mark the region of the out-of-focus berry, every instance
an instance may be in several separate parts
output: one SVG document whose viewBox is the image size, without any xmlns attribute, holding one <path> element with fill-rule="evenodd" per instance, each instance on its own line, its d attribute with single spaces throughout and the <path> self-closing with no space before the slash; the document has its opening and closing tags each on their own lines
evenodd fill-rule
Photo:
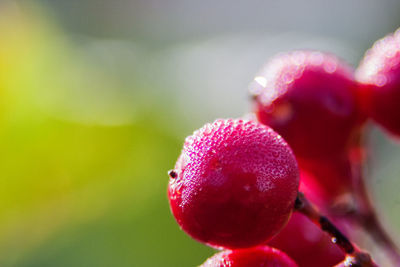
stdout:
<svg viewBox="0 0 400 267">
<path fill-rule="evenodd" d="M 308 158 L 330 157 L 334 155 L 341 154 L 348 148 L 351 135 L 363 119 L 358 110 L 357 97 L 356 98 L 357 85 L 353 77 L 353 70 L 346 64 L 332 55 L 316 51 L 296 51 L 290 53 L 277 56 L 267 63 L 260 73 L 256 76 L 250 88 L 251 93 L 255 96 L 255 110 L 259 121 L 273 128 L 289 143 L 297 157 Z"/>
<path fill-rule="evenodd" d="M 331 158 L 307 159 L 298 158 L 298 160 L 301 172 L 301 179 L 305 186 L 313 188 L 313 194 L 319 195 L 320 198 L 324 200 L 326 205 L 331 205 L 338 197 L 342 197 L 353 192 L 353 176 L 351 163 L 348 157 L 339 155 Z"/>
<path fill-rule="evenodd" d="M 298 265 L 284 253 L 276 249 L 265 246 L 258 247 L 231 251 L 224 251 L 216 254 L 210 258 L 202 265 L 199 267 L 297 267 Z"/>
<path fill-rule="evenodd" d="M 380 40 L 376 41 L 372 48 L 366 53 L 356 72 L 356 78 L 361 83 L 359 91 L 363 110 L 378 123 L 393 134 L 400 136 L 400 110 L 399 106 L 400 100 L 400 32 L 399 29 L 396 33 L 389 35 Z"/>
<path fill-rule="evenodd" d="M 338 263 L 343 260 L 345 256 L 341 250 L 334 244 L 332 242 L 329 236 L 303 215 L 299 213 L 294 213 L 284 229 L 267 244 L 269 245 L 278 248 L 295 260 L 300 267 L 330 267 Z"/>
</svg>

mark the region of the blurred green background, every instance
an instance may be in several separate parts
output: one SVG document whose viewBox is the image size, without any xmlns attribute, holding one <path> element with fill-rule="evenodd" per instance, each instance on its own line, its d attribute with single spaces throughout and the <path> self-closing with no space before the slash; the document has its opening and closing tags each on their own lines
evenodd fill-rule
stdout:
<svg viewBox="0 0 400 267">
<path fill-rule="evenodd" d="M 0 0 L 0 152 L 0 266 L 42 267 L 137 266 L 196 266 L 212 254 L 212 250 L 192 240 L 181 231 L 171 215 L 166 197 L 167 171 L 173 167 L 185 137 L 201 125 L 218 117 L 237 117 L 249 111 L 247 86 L 260 66 L 273 54 L 295 48 L 315 48 L 335 53 L 355 65 L 372 42 L 399 27 L 400 2 L 395 0 L 341 1 L 326 2 L 314 0 L 290 1 L 207 1 L 157 0 L 110 1 L 72 0 L 10 1 Z M 378 129 L 373 129 L 369 139 L 371 146 L 369 170 L 369 183 L 381 216 L 394 237 L 400 233 L 400 198 L 398 191 L 400 184 L 400 145 L 387 137 Z"/>
</svg>

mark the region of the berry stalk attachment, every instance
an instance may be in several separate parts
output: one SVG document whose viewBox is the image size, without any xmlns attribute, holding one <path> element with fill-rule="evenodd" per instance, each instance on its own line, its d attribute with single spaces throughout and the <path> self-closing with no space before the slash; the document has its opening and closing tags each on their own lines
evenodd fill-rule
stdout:
<svg viewBox="0 0 400 267">
<path fill-rule="evenodd" d="M 295 210 L 303 214 L 308 217 L 311 221 L 317 225 L 332 238 L 332 242 L 338 245 L 346 255 L 345 263 L 343 263 L 348 265 L 337 265 L 340 266 L 347 266 L 372 267 L 377 266 L 372 260 L 368 253 L 362 252 L 355 246 L 352 243 L 328 218 L 320 214 L 317 208 L 305 197 L 303 193 L 299 192 L 295 202 Z"/>
</svg>

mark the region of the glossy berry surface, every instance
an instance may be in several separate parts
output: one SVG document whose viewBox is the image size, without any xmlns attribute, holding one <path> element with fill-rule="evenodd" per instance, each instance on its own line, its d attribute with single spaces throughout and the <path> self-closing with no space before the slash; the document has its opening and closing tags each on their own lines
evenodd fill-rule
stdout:
<svg viewBox="0 0 400 267">
<path fill-rule="evenodd" d="M 298 265 L 284 253 L 276 249 L 265 246 L 252 248 L 232 251 L 224 251 L 216 254 L 210 258 L 202 265 L 199 267 L 297 267 Z"/>
<path fill-rule="evenodd" d="M 353 77 L 353 70 L 339 59 L 332 55 L 314 51 L 297 51 L 286 54 L 280 55 L 269 61 L 255 79 L 249 91 L 255 96 L 255 111 L 260 122 L 270 126 L 285 138 L 292 148 L 296 156 L 310 158 L 330 156 L 341 153 L 346 150 L 351 135 L 354 129 L 362 120 L 359 114 L 356 94 L 357 87 Z"/>
<path fill-rule="evenodd" d="M 359 91 L 364 111 L 377 122 L 391 132 L 400 137 L 400 110 L 399 106 L 400 100 L 400 31 L 398 30 L 395 34 L 387 36 L 382 39 L 377 41 L 373 46 L 366 54 L 356 72 L 356 79 L 362 84 Z"/>
<path fill-rule="evenodd" d="M 332 243 L 330 237 L 303 215 L 297 212 L 292 215 L 287 226 L 267 244 L 277 248 L 288 254 L 301 267 L 330 267 L 338 263 L 343 260 L 345 256 L 341 250 L 336 245 Z"/>
<path fill-rule="evenodd" d="M 172 212 L 181 228 L 193 238 L 214 247 L 237 248 L 243 248 L 258 245 L 264 243 L 281 230 L 287 222 L 291 214 L 298 189 L 299 177 L 297 163 L 291 150 L 285 141 L 278 134 L 268 127 L 256 122 L 228 119 L 215 121 L 194 132 L 192 136 L 186 138 L 182 152 L 177 162 L 174 170 L 170 172 L 170 180 L 168 190 L 168 195 Z"/>
</svg>

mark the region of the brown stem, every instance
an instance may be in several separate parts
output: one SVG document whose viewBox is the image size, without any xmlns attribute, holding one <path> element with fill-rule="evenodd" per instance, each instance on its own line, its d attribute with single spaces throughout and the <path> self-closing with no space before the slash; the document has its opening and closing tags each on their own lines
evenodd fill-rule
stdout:
<svg viewBox="0 0 400 267">
<path fill-rule="evenodd" d="M 326 217 L 320 214 L 319 210 L 308 200 L 302 192 L 299 192 L 295 202 L 295 211 L 299 212 L 308 217 L 312 222 L 318 226 L 332 238 L 332 242 L 338 245 L 341 250 L 347 255 L 346 259 L 346 263 L 351 264 L 347 266 L 353 266 L 368 267 L 375 266 L 371 258 L 367 253 L 361 252 L 358 248 L 354 246 L 348 238 Z"/>
<path fill-rule="evenodd" d="M 352 255 L 347 255 L 345 259 L 340 263 L 334 266 L 337 267 L 378 267 L 372 260 L 370 256 L 368 254 L 364 253 L 359 253 L 354 256 Z"/>
</svg>

